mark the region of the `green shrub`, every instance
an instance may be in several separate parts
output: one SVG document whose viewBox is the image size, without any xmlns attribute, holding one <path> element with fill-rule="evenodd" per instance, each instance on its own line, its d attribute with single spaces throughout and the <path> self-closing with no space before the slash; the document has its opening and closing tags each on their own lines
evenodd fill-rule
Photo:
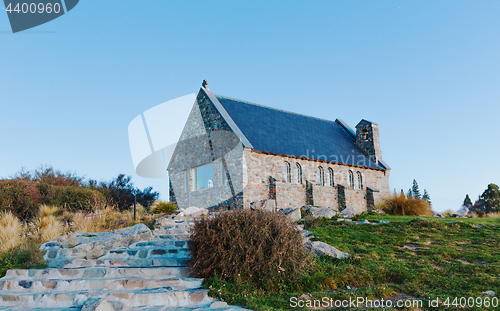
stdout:
<svg viewBox="0 0 500 311">
<path fill-rule="evenodd" d="M 386 200 L 383 204 L 383 209 L 386 213 L 396 215 L 402 215 L 425 216 L 433 216 L 434 214 L 429 204 L 425 200 L 413 197 L 408 197 L 403 193 L 398 194 L 394 193 L 392 197 Z"/>
<path fill-rule="evenodd" d="M 191 257 L 190 261 L 192 272 L 199 277 L 217 277 L 223 280 L 236 280 L 251 281 L 258 286 L 270 290 L 282 289 L 286 286 L 292 286 L 299 281 L 302 275 L 307 272 L 311 265 L 311 256 L 303 246 L 301 234 L 286 216 L 264 211 L 240 210 L 225 211 L 211 218 L 205 217 L 195 221 L 194 229 L 189 242 Z"/>
<path fill-rule="evenodd" d="M 11 211 L 14 215 L 22 220 L 26 220 L 32 218 L 38 211 L 38 205 L 43 200 L 38 190 L 35 182 L 29 180 L 17 179 L 7 180 L 9 179 L 4 179 L 0 181 L 0 209 L 4 211 Z"/>
<path fill-rule="evenodd" d="M 91 212 L 97 206 L 105 205 L 106 199 L 104 195 L 97 190 L 82 187 L 70 186 L 59 186 L 43 183 L 39 183 L 37 187 L 42 197 L 42 202 L 47 205 L 64 206 L 66 210 L 74 212 L 75 211 L 80 211 Z"/>
<path fill-rule="evenodd" d="M 171 202 L 157 201 L 157 202 L 153 204 L 152 212 L 155 214 L 171 214 L 176 212 L 178 208 L 177 205 Z"/>
</svg>

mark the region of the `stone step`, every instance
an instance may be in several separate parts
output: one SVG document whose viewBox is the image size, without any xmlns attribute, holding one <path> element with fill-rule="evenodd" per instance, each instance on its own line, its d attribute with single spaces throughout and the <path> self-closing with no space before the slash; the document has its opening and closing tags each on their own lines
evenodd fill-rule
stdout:
<svg viewBox="0 0 500 311">
<path fill-rule="evenodd" d="M 186 267 L 189 260 L 189 257 L 181 258 L 175 258 L 158 256 L 153 259 L 141 259 L 125 260 L 115 259 L 117 260 L 109 259 L 98 259 L 94 260 L 74 259 L 65 260 L 63 259 L 57 259 L 47 260 L 47 267 L 52 268 L 70 268 L 93 267 L 133 267 L 137 268 L 160 267 Z"/>
<path fill-rule="evenodd" d="M 164 240 L 155 240 L 142 242 L 138 242 L 130 245 L 128 249 L 133 249 L 147 247 L 167 247 L 184 248 L 188 248 L 188 245 L 187 240 L 168 240 L 162 239 Z"/>
<path fill-rule="evenodd" d="M 189 238 L 189 234 L 155 234 L 153 240 L 188 240 Z"/>
<path fill-rule="evenodd" d="M 172 278 L 186 275 L 186 268 L 176 267 L 128 268 L 106 267 L 93 267 L 89 268 L 69 269 L 54 269 L 56 268 L 42 270 L 38 269 L 24 269 L 8 270 L 5 277 L 0 280 L 0 282 L 7 279 L 26 280 L 31 280 L 60 279 L 58 280 L 81 278 L 118 278 L 122 277 L 129 278 L 144 278 L 149 279 Z"/>
<path fill-rule="evenodd" d="M 112 291 L 128 289 L 150 289 L 163 288 L 173 290 L 198 289 L 201 285 L 204 279 L 192 278 L 174 278 L 156 279 L 152 280 L 139 278 L 125 278 L 120 278 L 106 279 L 100 278 L 90 279 L 82 278 L 59 280 L 55 279 L 39 280 L 32 281 L 30 280 L 2 280 L 0 283 L 0 294 L 44 293 L 49 292 L 55 293 L 59 292 L 63 293 L 69 291 Z"/>
<path fill-rule="evenodd" d="M 0 300 L 0 306 L 3 307 L 42 308 L 46 307 L 55 308 L 81 307 L 88 299 L 95 298 L 105 298 L 106 301 L 111 301 L 120 306 L 123 310 L 135 307 L 151 306 L 178 307 L 191 307 L 198 306 L 202 307 L 209 306 L 215 299 L 208 297 L 208 290 L 195 289 L 178 291 L 164 288 L 157 289 L 124 290 L 111 292 L 105 291 L 99 291 L 93 292 L 85 291 L 53 292 L 44 293 L 6 294 L 1 293 Z"/>
<path fill-rule="evenodd" d="M 186 248 L 177 248 L 168 246 L 166 247 L 144 247 L 132 249 L 119 249 L 113 250 L 109 252 L 105 255 L 99 258 L 99 260 L 108 259 L 155 259 L 159 257 L 182 258 L 189 257 L 189 250 Z"/>
</svg>

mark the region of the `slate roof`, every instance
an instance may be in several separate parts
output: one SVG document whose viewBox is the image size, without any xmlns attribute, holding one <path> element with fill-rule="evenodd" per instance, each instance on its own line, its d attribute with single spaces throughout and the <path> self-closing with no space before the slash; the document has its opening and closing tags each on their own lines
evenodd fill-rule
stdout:
<svg viewBox="0 0 500 311">
<path fill-rule="evenodd" d="M 333 162 L 372 168 L 386 170 L 384 166 L 374 163 L 355 143 L 355 138 L 349 128 L 344 128 L 341 121 L 330 121 L 276 109 L 217 95 L 217 99 L 241 131 L 252 145 L 254 150 L 283 155 L 312 159 L 318 159 Z"/>
</svg>

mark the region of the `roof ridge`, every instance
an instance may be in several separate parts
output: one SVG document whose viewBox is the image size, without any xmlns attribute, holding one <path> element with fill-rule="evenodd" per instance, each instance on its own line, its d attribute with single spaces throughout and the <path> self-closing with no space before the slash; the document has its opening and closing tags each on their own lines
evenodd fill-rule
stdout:
<svg viewBox="0 0 500 311">
<path fill-rule="evenodd" d="M 336 123 L 335 121 L 325 119 L 317 117 L 311 116 L 306 115 L 299 113 L 288 111 L 282 109 L 276 108 L 271 107 L 246 101 L 225 96 L 215 94 L 216 97 L 218 97 L 226 99 L 240 102 L 268 109 L 282 112 L 295 115 L 318 120 L 333 123 L 337 124 Z"/>
</svg>

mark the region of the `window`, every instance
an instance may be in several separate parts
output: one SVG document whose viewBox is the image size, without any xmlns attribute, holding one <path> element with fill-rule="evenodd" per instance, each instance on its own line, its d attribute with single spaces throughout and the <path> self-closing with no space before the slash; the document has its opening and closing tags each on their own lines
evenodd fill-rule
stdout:
<svg viewBox="0 0 500 311">
<path fill-rule="evenodd" d="M 220 186 L 224 186 L 226 179 L 226 172 L 224 167 L 224 163 L 221 159 L 219 166 L 219 184 Z"/>
<path fill-rule="evenodd" d="M 294 173 L 295 181 L 297 184 L 301 184 L 302 182 L 302 171 L 301 167 L 299 163 L 296 163 L 295 166 L 295 171 Z"/>
<path fill-rule="evenodd" d="M 322 186 L 324 186 L 325 182 L 324 181 L 325 177 L 324 179 L 324 170 L 320 165 L 318 168 L 318 184 Z"/>
<path fill-rule="evenodd" d="M 183 193 L 185 193 L 189 192 L 189 172 L 190 171 L 187 170 L 183 171 L 183 176 L 184 182 L 183 189 Z"/>
<path fill-rule="evenodd" d="M 359 172 L 357 172 L 357 189 L 361 190 L 363 187 L 362 178 L 362 174 Z"/>
<path fill-rule="evenodd" d="M 349 187 L 350 189 L 354 189 L 354 176 L 352 171 L 349 171 Z"/>
<path fill-rule="evenodd" d="M 284 173 L 283 171 L 285 182 L 290 183 L 291 183 L 291 168 L 289 163 L 287 162 L 285 162 L 284 165 Z"/>
<path fill-rule="evenodd" d="M 334 182 L 334 172 L 332 168 L 328 168 L 329 174 L 329 183 L 330 187 L 334 187 L 335 183 Z"/>
<path fill-rule="evenodd" d="M 195 190 L 200 190 L 204 189 L 211 188 L 214 186 L 214 163 L 210 163 L 205 165 L 197 167 L 194 171 L 195 173 Z"/>
</svg>

